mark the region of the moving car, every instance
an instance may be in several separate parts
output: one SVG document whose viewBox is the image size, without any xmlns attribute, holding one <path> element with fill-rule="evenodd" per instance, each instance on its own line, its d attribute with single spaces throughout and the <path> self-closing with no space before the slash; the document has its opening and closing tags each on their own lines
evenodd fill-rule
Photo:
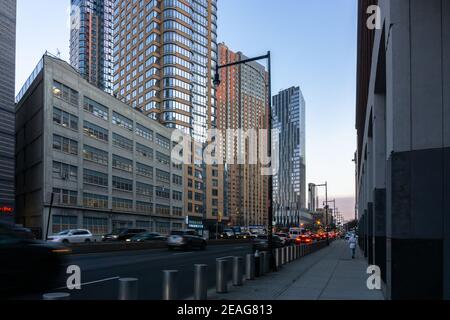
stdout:
<svg viewBox="0 0 450 320">
<path fill-rule="evenodd" d="M 238 235 L 238 239 L 253 239 L 257 236 L 249 232 L 243 232 Z"/>
<path fill-rule="evenodd" d="M 300 236 L 295 239 L 295 243 L 296 245 L 307 244 L 311 244 L 313 241 L 311 237 L 305 234 Z"/>
<path fill-rule="evenodd" d="M 71 250 L 59 244 L 33 240 L 22 236 L 20 232 L 15 233 L 14 226 L 4 223 L 0 223 L 0 299 L 11 299 L 37 293 L 42 293 L 57 287 L 61 276 L 65 273 L 62 267 L 65 264 L 64 257 Z"/>
<path fill-rule="evenodd" d="M 279 237 L 281 240 L 283 244 L 283 245 L 287 245 L 292 242 L 291 241 L 289 234 L 285 233 L 276 233 L 275 235 Z"/>
<path fill-rule="evenodd" d="M 125 241 L 137 235 L 148 231 L 146 229 L 128 228 L 122 228 L 120 229 L 114 230 L 112 233 L 102 236 L 102 241 Z"/>
<path fill-rule="evenodd" d="M 169 250 L 177 249 L 189 250 L 195 248 L 202 250 L 206 249 L 206 240 L 199 236 L 197 232 L 193 230 L 183 230 L 181 231 L 172 231 L 170 235 L 167 240 L 167 243 Z"/>
<path fill-rule="evenodd" d="M 67 244 L 68 243 L 83 243 L 92 242 L 94 241 L 94 237 L 90 231 L 89 230 L 81 229 L 72 229 L 70 230 L 66 230 L 59 233 L 48 238 L 49 243 L 50 242 L 63 243 Z"/>
<path fill-rule="evenodd" d="M 231 229 L 225 229 L 219 236 L 220 239 L 235 239 L 236 237 L 236 236 L 233 230 Z"/>
<path fill-rule="evenodd" d="M 267 251 L 268 249 L 268 236 L 266 235 L 258 235 L 253 241 L 253 252 L 260 251 Z M 276 235 L 272 235 L 272 241 L 273 249 L 283 247 L 284 245 L 281 239 L 281 238 Z"/>
<path fill-rule="evenodd" d="M 128 242 L 145 242 L 162 241 L 166 241 L 167 239 L 167 237 L 161 235 L 161 234 L 154 232 L 146 232 L 133 236 L 132 238 L 125 240 Z"/>
<path fill-rule="evenodd" d="M 302 228 L 296 228 L 294 227 L 289 229 L 289 238 L 293 241 L 299 236 L 300 236 L 304 233 L 304 229 Z"/>
</svg>

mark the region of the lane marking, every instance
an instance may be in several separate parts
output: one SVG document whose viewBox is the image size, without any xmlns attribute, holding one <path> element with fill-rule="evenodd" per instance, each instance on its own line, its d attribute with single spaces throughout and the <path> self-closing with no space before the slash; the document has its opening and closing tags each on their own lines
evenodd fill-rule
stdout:
<svg viewBox="0 0 450 320">
<path fill-rule="evenodd" d="M 107 279 L 98 280 L 90 282 L 84 283 L 81 284 L 81 287 L 93 284 L 95 284 L 109 281 L 121 279 L 120 278 L 119 276 L 115 276 L 117 277 L 105 278 Z M 60 290 L 67 289 L 67 286 L 63 286 L 65 287 L 62 287 L 54 289 L 55 290 Z"/>
</svg>

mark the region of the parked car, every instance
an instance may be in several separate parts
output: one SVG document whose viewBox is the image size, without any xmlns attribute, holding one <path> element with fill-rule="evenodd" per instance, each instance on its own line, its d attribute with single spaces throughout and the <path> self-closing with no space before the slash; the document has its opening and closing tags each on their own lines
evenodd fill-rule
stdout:
<svg viewBox="0 0 450 320">
<path fill-rule="evenodd" d="M 285 233 L 276 233 L 275 235 L 279 237 L 283 243 L 283 245 L 287 245 L 291 243 L 291 238 L 290 240 L 289 234 Z"/>
<path fill-rule="evenodd" d="M 48 238 L 49 243 L 50 242 L 61 243 L 83 243 L 92 242 L 94 241 L 94 237 L 90 231 L 89 230 L 81 229 L 72 229 L 70 230 L 66 230 L 59 233 Z"/>
<path fill-rule="evenodd" d="M 46 292 L 57 287 L 62 275 L 65 274 L 62 267 L 65 263 L 64 258 L 65 254 L 69 253 L 70 249 L 66 248 L 60 244 L 34 240 L 22 236 L 21 232 L 16 232 L 14 226 L 4 223 L 0 223 L 0 299 L 11 299 L 17 297 L 22 297 L 31 294 Z"/>
<path fill-rule="evenodd" d="M 167 240 L 167 243 L 169 250 L 177 249 L 189 250 L 195 248 L 203 250 L 205 249 L 207 244 L 205 239 L 198 235 L 197 231 L 191 230 L 184 230 L 180 231 L 172 231 L 170 235 Z"/>
<path fill-rule="evenodd" d="M 253 241 L 253 252 L 260 251 L 267 251 L 268 249 L 268 236 L 266 235 L 258 235 Z M 272 235 L 272 243 L 273 249 L 283 247 L 284 245 L 281 239 L 281 238 L 276 235 Z"/>
<path fill-rule="evenodd" d="M 134 236 L 129 239 L 125 240 L 128 242 L 145 242 L 162 241 L 166 241 L 167 239 L 167 237 L 161 235 L 161 234 L 154 232 L 145 232 Z"/>
<path fill-rule="evenodd" d="M 119 228 L 121 229 L 114 230 L 112 233 L 102 236 L 102 241 L 125 241 L 137 235 L 148 231 L 146 229 L 128 228 Z"/>
</svg>

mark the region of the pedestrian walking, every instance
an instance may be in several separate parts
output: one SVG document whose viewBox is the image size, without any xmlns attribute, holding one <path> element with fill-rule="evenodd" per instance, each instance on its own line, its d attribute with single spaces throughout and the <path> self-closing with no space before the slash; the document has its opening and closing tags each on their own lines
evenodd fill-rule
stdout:
<svg viewBox="0 0 450 320">
<path fill-rule="evenodd" d="M 349 245 L 350 250 L 351 248 L 352 255 L 352 259 L 355 259 L 356 249 L 356 235 L 352 235 L 349 239 L 348 241 Z"/>
</svg>

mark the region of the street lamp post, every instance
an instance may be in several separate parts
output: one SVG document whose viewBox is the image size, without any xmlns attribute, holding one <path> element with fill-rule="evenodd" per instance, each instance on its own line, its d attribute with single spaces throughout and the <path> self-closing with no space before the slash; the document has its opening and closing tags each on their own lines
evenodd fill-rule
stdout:
<svg viewBox="0 0 450 320">
<path fill-rule="evenodd" d="M 270 131 L 272 127 L 272 103 L 271 80 L 271 53 L 269 50 L 266 55 L 256 57 L 242 60 L 222 65 L 216 64 L 215 76 L 214 77 L 213 83 L 217 88 L 221 82 L 220 77 L 219 70 L 224 68 L 228 68 L 237 65 L 244 64 L 255 61 L 262 60 L 267 60 L 268 66 L 268 126 Z M 276 267 L 275 262 L 273 251 L 273 238 L 272 240 L 273 229 L 273 173 L 269 175 L 268 190 L 269 195 L 268 204 L 268 250 L 270 253 L 270 266 L 272 270 L 276 271 Z M 268 135 L 268 156 L 270 160 L 272 156 L 272 140 L 271 131 Z"/>
</svg>

